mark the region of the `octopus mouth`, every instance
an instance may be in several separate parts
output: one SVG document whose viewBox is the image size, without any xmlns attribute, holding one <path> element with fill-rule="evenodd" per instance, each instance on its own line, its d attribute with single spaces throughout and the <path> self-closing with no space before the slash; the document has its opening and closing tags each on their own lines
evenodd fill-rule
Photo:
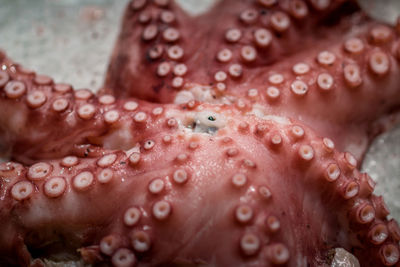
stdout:
<svg viewBox="0 0 400 267">
<path fill-rule="evenodd" d="M 188 123 L 185 123 L 186 128 L 191 129 L 193 132 L 198 133 L 205 133 L 211 135 L 215 135 L 220 129 L 224 128 L 224 127 L 226 123 L 226 119 L 220 114 L 214 112 L 208 111 L 203 111 L 196 114 L 195 114 L 193 119 L 189 119 Z"/>
</svg>

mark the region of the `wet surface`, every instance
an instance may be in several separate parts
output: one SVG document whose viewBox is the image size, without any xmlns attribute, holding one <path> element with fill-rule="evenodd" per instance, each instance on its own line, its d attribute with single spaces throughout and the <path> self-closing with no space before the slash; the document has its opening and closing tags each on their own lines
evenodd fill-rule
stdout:
<svg viewBox="0 0 400 267">
<path fill-rule="evenodd" d="M 89 88 L 95 91 L 101 87 L 110 54 L 119 29 L 120 20 L 127 1 L 123 0 L 27 0 L 1 0 L 0 13 L 0 48 L 6 50 L 9 56 L 26 67 L 34 69 L 39 73 L 50 75 L 58 82 L 69 82 L 76 88 Z M 375 193 L 384 195 L 387 203 L 394 217 L 400 220 L 400 125 L 387 133 L 377 138 L 371 147 L 364 161 L 363 170 L 367 171 L 378 183 Z M 189 9 L 193 6 L 198 6 L 192 10 L 200 10 L 210 4 L 213 0 L 203 0 L 204 6 L 197 0 L 178 0 L 185 3 L 185 8 Z"/>
</svg>

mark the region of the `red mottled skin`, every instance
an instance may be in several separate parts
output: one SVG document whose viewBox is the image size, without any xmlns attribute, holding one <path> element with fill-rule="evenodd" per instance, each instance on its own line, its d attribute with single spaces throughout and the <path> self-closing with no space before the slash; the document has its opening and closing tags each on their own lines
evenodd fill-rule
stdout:
<svg viewBox="0 0 400 267">
<path fill-rule="evenodd" d="M 139 266 L 336 266 L 341 259 L 337 249 L 342 248 L 355 256 L 361 266 L 398 266 L 400 229 L 396 221 L 388 218 L 389 212 L 382 198 L 373 194 L 375 184 L 368 175 L 357 170 L 370 140 L 387 125 L 400 104 L 398 32 L 393 28 L 377 24 L 364 16 L 353 1 L 240 1 L 222 1 L 207 13 L 193 19 L 171 1 L 134 1 L 127 8 L 120 37 L 115 48 L 103 92 L 97 95 L 53 82 L 50 78 L 25 69 L 0 52 L 0 143 L 11 156 L 11 161 L 0 164 L 0 266 L 42 266 L 50 262 L 76 260 L 95 265 Z M 150 59 L 147 53 L 152 46 L 171 47 L 170 41 L 180 45 L 168 60 L 166 52 L 158 59 Z M 260 26 L 271 31 L 271 44 L 251 36 Z M 173 32 L 162 40 L 159 33 L 154 37 L 154 28 L 164 33 L 168 24 L 173 24 L 181 36 L 176 40 Z M 242 38 L 236 42 L 224 40 L 226 29 L 235 29 L 242 31 Z M 175 70 L 166 71 L 160 62 L 185 63 Z M 146 30 L 146 40 L 142 39 L 143 24 L 157 26 Z M 231 64 L 241 64 L 241 71 L 229 70 Z M 226 47 L 232 52 L 231 56 L 217 53 Z M 255 8 L 258 18 L 242 11 Z M 285 19 L 291 19 L 286 29 Z"/>
</svg>

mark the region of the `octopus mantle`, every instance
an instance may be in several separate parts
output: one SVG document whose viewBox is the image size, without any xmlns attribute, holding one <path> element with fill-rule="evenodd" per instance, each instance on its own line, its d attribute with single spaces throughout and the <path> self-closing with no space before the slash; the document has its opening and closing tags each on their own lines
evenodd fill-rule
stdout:
<svg viewBox="0 0 400 267">
<path fill-rule="evenodd" d="M 375 184 L 368 174 L 359 172 L 360 162 L 372 138 L 391 124 L 400 104 L 400 26 L 391 27 L 372 20 L 362 13 L 356 3 L 350 0 L 221 0 L 205 14 L 193 18 L 169 0 L 133 0 L 126 9 L 120 35 L 112 55 L 104 87 L 97 95 L 86 89 L 75 90 L 68 84 L 55 83 L 51 78 L 22 67 L 0 52 L 0 140 L 2 148 L 11 155 L 11 161 L 0 164 L 0 266 L 43 266 L 71 260 L 87 264 L 108 266 L 399 266 L 400 229 L 396 221 L 388 218 L 389 212 L 382 197 L 373 194 Z"/>
</svg>

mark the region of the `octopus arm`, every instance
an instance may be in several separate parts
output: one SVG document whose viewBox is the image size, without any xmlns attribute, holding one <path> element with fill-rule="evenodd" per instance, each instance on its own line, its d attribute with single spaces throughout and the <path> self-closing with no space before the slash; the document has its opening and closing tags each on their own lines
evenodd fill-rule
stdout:
<svg viewBox="0 0 400 267">
<path fill-rule="evenodd" d="M 149 136 L 153 142 L 147 142 L 136 152 L 128 153 L 118 150 L 102 150 L 102 156 L 90 158 L 66 157 L 61 160 L 42 161 L 29 166 L 11 162 L 1 164 L 1 186 L 0 219 L 4 230 L 0 236 L 1 254 L 5 262 L 24 265 L 45 258 L 55 260 L 61 253 L 64 259 L 73 259 L 78 251 L 83 260 L 90 263 L 109 262 L 116 266 L 175 264 L 206 264 L 220 266 L 272 266 L 283 264 L 298 266 L 331 264 L 334 249 L 341 248 L 352 252 L 363 266 L 391 266 L 399 260 L 399 229 L 395 221 L 387 219 L 388 212 L 381 198 L 373 195 L 374 184 L 368 175 L 358 171 L 350 155 L 338 152 L 329 139 L 318 137 L 311 129 L 296 122 L 284 124 L 251 116 L 241 118 L 229 108 L 214 110 L 205 104 L 186 112 L 177 113 L 173 118 L 177 123 L 168 134 L 158 131 Z M 215 132 L 195 132 L 197 125 L 213 127 Z M 192 118 L 191 129 L 181 128 L 187 118 Z M 211 118 L 208 123 L 202 118 Z"/>
<path fill-rule="evenodd" d="M 184 89 L 187 81 L 208 85 L 215 82 L 214 75 L 221 70 L 228 72 L 226 65 L 234 65 L 238 58 L 241 64 L 251 67 L 270 65 L 292 54 L 314 47 L 316 42 L 328 44 L 336 39 L 355 21 L 349 16 L 360 10 L 354 1 L 242 1 L 220 1 L 203 15 L 194 17 L 184 11 L 172 1 L 159 2 L 133 1 L 127 6 L 122 24 L 122 29 L 112 55 L 107 74 L 104 91 L 114 94 L 117 98 L 134 97 L 155 102 L 169 103 L 173 101 L 177 91 Z M 257 60 L 252 59 L 255 50 L 258 54 Z M 368 19 L 361 15 L 360 23 Z"/>
<path fill-rule="evenodd" d="M 144 137 L 152 132 L 165 123 L 161 116 L 164 110 L 162 106 L 150 105 L 133 99 L 117 100 L 111 95 L 96 95 L 87 89 L 73 90 L 72 86 L 65 84 L 55 84 L 51 78 L 34 72 L 25 68 L 6 57 L 3 52 L 0 63 L 4 67 L 0 72 L 0 109 L 0 138 L 3 153 L 7 152 L 9 156 L 19 161 L 31 164 L 40 159 L 60 158 L 72 153 L 84 157 L 92 157 L 101 155 L 101 146 L 128 150 L 135 146 L 140 137 Z"/>
<path fill-rule="evenodd" d="M 356 154 L 357 159 L 361 159 L 373 138 L 388 126 L 381 123 L 386 118 L 391 118 L 399 109 L 400 104 L 399 77 L 399 44 L 396 31 L 388 26 L 374 23 L 363 24 L 363 30 L 354 36 L 347 37 L 323 48 L 311 49 L 289 57 L 285 60 L 266 67 L 260 67 L 256 70 L 245 70 L 239 84 L 235 81 L 226 81 L 227 90 L 225 94 L 219 95 L 217 99 L 224 99 L 229 95 L 233 102 L 245 112 L 258 112 L 262 115 L 282 115 L 300 120 L 326 136 L 332 138 L 341 150 L 351 150 Z M 344 127 L 348 129 L 346 133 L 338 134 Z M 186 91 L 194 91 L 190 88 Z"/>
</svg>

